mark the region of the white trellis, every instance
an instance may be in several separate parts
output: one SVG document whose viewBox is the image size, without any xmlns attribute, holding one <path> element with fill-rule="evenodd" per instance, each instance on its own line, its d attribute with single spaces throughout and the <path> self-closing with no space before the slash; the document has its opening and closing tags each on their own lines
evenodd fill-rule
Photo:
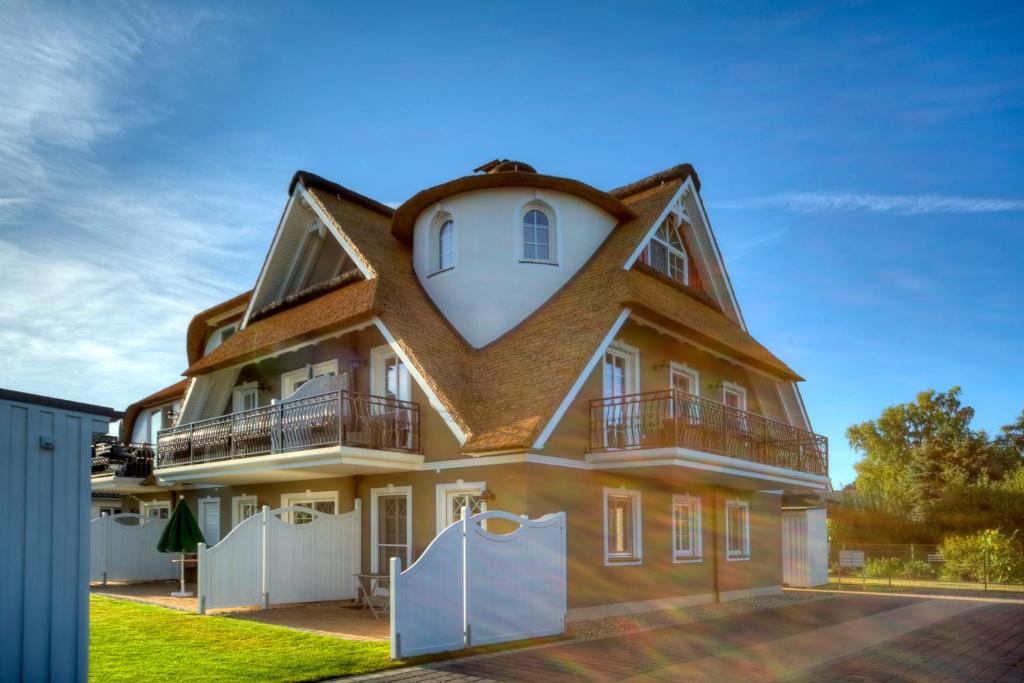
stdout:
<svg viewBox="0 0 1024 683">
<path fill-rule="evenodd" d="M 208 609 L 242 606 L 268 606 L 275 604 L 354 599 L 357 594 L 356 574 L 360 571 L 360 501 L 356 499 L 354 511 L 338 515 L 323 513 L 299 505 L 272 510 L 265 505 L 260 513 L 245 520 L 233 529 L 223 540 L 210 548 L 200 543 L 198 559 L 198 611 L 203 614 Z M 309 522 L 299 524 L 288 520 L 296 512 Z"/>
<path fill-rule="evenodd" d="M 152 519 L 133 513 L 123 513 L 109 515 L 105 514 L 90 521 L 90 580 L 105 583 L 109 580 L 118 581 L 138 581 L 172 579 L 177 576 L 177 569 L 172 561 L 176 555 L 161 553 L 156 550 L 157 543 L 168 522 L 166 519 Z"/>
<path fill-rule="evenodd" d="M 478 645 L 559 634 L 564 632 L 567 603 L 566 582 L 565 514 L 561 512 L 531 520 L 503 511 L 490 511 L 470 516 L 464 507 L 462 519 L 443 530 L 432 542 L 417 561 L 402 572 L 400 558 L 391 558 L 391 656 L 397 658 L 458 649 Z M 502 535 L 489 532 L 481 525 L 488 519 L 501 519 L 518 525 L 514 532 Z"/>
</svg>

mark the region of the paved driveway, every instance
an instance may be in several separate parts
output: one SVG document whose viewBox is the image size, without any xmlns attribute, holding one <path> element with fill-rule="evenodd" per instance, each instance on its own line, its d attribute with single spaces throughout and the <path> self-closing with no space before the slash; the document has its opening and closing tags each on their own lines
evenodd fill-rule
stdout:
<svg viewBox="0 0 1024 683">
<path fill-rule="evenodd" d="M 1024 681 L 1024 606 L 959 600 L 849 595 L 755 612 L 727 618 L 619 636 L 561 643 L 407 669 L 364 678 L 383 681 L 463 683 L 471 681 L 512 681 L 534 683 L 572 679 L 607 681 L 785 681 L 795 683 L 826 681 Z"/>
</svg>

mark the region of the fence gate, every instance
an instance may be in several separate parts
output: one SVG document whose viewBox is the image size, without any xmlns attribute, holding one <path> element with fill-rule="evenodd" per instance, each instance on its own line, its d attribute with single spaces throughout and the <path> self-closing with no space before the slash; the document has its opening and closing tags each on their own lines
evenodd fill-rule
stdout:
<svg viewBox="0 0 1024 683">
<path fill-rule="evenodd" d="M 826 584 L 828 580 L 828 546 L 827 511 L 823 508 L 802 508 L 798 509 L 784 509 L 782 513 L 782 527 L 783 583 L 792 587 L 810 587 Z"/>
<path fill-rule="evenodd" d="M 272 510 L 265 506 L 260 513 L 243 521 L 222 540 L 210 548 L 200 545 L 198 575 L 198 612 L 203 613 L 208 609 L 257 605 L 265 608 L 275 604 L 351 599 L 357 595 L 355 574 L 360 571 L 360 500 L 355 500 L 355 510 L 340 515 L 324 514 L 299 505 Z"/>
<path fill-rule="evenodd" d="M 134 513 L 120 513 L 113 515 L 104 515 L 90 521 L 90 581 L 137 581 L 173 579 L 179 575 L 179 571 L 172 561 L 177 555 L 161 553 L 156 550 L 157 543 L 169 520 L 150 519 Z"/>
<path fill-rule="evenodd" d="M 439 534 L 415 563 L 403 572 L 400 558 L 391 559 L 391 655 L 397 658 L 458 649 L 478 645 L 559 634 L 564 632 L 567 604 L 566 581 L 565 513 L 550 514 L 533 521 L 507 512 L 491 511 L 470 516 L 464 507 L 462 520 L 451 525 Z M 514 532 L 502 535 L 487 532 L 481 523 L 499 519 L 517 525 Z"/>
</svg>

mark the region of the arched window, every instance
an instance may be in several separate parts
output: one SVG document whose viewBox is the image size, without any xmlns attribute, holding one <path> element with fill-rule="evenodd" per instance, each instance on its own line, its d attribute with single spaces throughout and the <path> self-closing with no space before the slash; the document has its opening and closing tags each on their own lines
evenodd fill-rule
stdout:
<svg viewBox="0 0 1024 683">
<path fill-rule="evenodd" d="M 437 270 L 444 270 L 454 267 L 454 261 L 455 250 L 454 239 L 454 225 L 453 221 L 449 219 L 440 226 L 437 237 L 438 241 L 438 249 Z"/>
<path fill-rule="evenodd" d="M 555 262 L 554 243 L 550 219 L 544 211 L 537 209 L 529 209 L 524 215 L 523 219 L 522 252 L 522 259 L 528 261 Z"/>
<path fill-rule="evenodd" d="M 656 270 L 683 284 L 689 284 L 688 256 L 677 227 L 675 219 L 670 216 L 663 223 L 649 241 L 644 253 L 644 261 Z"/>
</svg>

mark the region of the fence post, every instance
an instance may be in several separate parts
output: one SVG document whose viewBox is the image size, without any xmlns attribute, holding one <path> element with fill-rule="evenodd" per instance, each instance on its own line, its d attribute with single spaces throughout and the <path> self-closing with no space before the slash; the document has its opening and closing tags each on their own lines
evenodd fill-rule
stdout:
<svg viewBox="0 0 1024 683">
<path fill-rule="evenodd" d="M 983 550 L 983 579 L 984 583 L 983 590 L 986 591 L 988 590 L 989 571 L 989 554 L 990 548 L 986 547 Z"/>
<path fill-rule="evenodd" d="M 102 541 L 102 585 L 106 587 L 107 583 L 109 561 L 109 529 L 110 519 L 108 513 L 104 512 L 101 515 L 102 520 L 100 524 Z"/>
<path fill-rule="evenodd" d="M 389 561 L 390 576 L 389 595 L 390 606 L 389 613 L 391 642 L 390 655 L 392 659 L 401 659 L 401 633 L 397 631 L 397 613 L 401 598 L 400 586 L 401 578 L 401 558 L 397 556 L 392 556 Z"/>
<path fill-rule="evenodd" d="M 462 550 L 462 607 L 464 631 L 463 638 L 465 648 L 471 647 L 471 625 L 469 621 L 468 600 L 469 567 L 468 560 L 468 536 L 470 509 L 468 505 L 462 507 L 462 542 L 461 546 Z"/>
<path fill-rule="evenodd" d="M 198 543 L 197 548 L 197 612 L 202 615 L 205 614 L 206 591 L 207 587 L 204 575 L 207 569 L 207 547 L 205 543 Z"/>
<path fill-rule="evenodd" d="M 897 558 L 891 558 L 893 559 L 887 563 L 888 585 L 891 589 L 892 586 L 892 577 L 894 561 Z M 894 553 L 890 553 L 891 556 Z"/>
<path fill-rule="evenodd" d="M 262 605 L 263 609 L 268 609 L 270 600 L 269 589 L 269 533 L 268 529 L 269 525 L 270 507 L 265 504 L 262 509 L 261 520 L 260 540 L 261 554 L 261 583 Z"/>
</svg>

